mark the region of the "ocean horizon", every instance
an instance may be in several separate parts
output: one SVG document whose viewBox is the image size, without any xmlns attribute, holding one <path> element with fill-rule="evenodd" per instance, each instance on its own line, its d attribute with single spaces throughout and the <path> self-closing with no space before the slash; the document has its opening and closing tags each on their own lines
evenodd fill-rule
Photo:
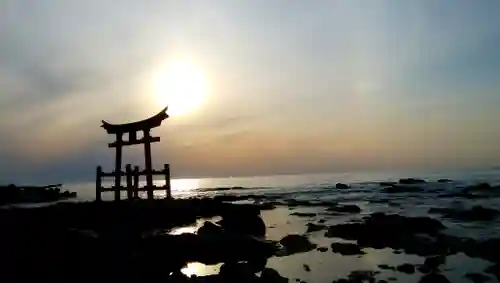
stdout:
<svg viewBox="0 0 500 283">
<path fill-rule="evenodd" d="M 368 170 L 339 173 L 282 174 L 278 175 L 245 177 L 185 178 L 171 178 L 171 188 L 173 197 L 190 197 L 211 195 L 216 194 L 220 191 L 233 194 L 243 193 L 247 194 L 254 193 L 264 193 L 279 190 L 299 190 L 322 189 L 334 186 L 338 183 L 344 183 L 354 185 L 375 183 L 386 181 L 397 181 L 402 178 L 418 178 L 433 181 L 443 178 L 451 179 L 458 184 L 468 185 L 481 182 L 487 182 L 494 185 L 500 184 L 500 169 L 496 167 L 474 169 L 449 169 L 411 170 L 407 169 L 401 170 Z M 68 182 L 63 185 L 66 190 L 77 192 L 78 196 L 75 200 L 80 201 L 89 201 L 95 199 L 95 182 Z M 104 179 L 102 185 L 106 187 L 111 187 L 114 181 L 112 177 Z M 110 201 L 113 197 L 113 192 L 103 193 L 103 199 Z M 162 179 L 158 178 L 153 181 L 156 186 L 162 186 L 166 182 Z M 164 197 L 164 191 L 155 191 L 155 197 Z M 140 179 L 140 186 L 145 185 L 145 179 Z M 122 192 L 122 197 L 125 198 L 127 192 Z M 122 185 L 127 181 L 122 178 Z"/>
</svg>

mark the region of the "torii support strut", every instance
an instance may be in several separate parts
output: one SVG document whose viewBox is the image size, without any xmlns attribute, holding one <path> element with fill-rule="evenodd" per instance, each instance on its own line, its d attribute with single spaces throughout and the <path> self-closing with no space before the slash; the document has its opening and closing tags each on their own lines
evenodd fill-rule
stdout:
<svg viewBox="0 0 500 283">
<path fill-rule="evenodd" d="M 151 129 L 155 128 L 161 125 L 162 122 L 169 117 L 167 113 L 168 107 L 166 107 L 159 113 L 151 117 L 141 121 L 123 124 L 111 124 L 105 121 L 102 121 L 102 127 L 106 130 L 108 134 L 112 134 L 116 135 L 116 141 L 109 144 L 110 148 L 116 148 L 115 169 L 115 184 L 114 186 L 115 200 L 120 200 L 122 156 L 122 147 L 131 145 L 144 144 L 145 162 L 146 187 L 148 199 L 152 200 L 154 188 L 153 183 L 153 176 L 151 150 L 151 143 L 160 141 L 160 137 L 155 137 L 151 136 Z M 137 139 L 137 132 L 141 131 L 143 132 L 143 136 L 141 139 Z M 124 140 L 123 136 L 128 133 L 129 140 Z"/>
</svg>

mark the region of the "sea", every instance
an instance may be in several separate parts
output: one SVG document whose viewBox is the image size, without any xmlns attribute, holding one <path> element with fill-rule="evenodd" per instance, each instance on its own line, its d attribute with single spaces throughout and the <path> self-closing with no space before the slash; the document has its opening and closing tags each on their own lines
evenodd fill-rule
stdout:
<svg viewBox="0 0 500 283">
<path fill-rule="evenodd" d="M 327 195 L 331 193 L 328 189 L 338 183 L 348 184 L 355 188 L 363 188 L 369 192 L 371 188 L 375 193 L 380 187 L 379 182 L 388 181 L 397 181 L 402 178 L 416 178 L 433 181 L 445 178 L 453 180 L 453 185 L 449 189 L 485 182 L 495 185 L 500 184 L 500 167 L 496 168 L 441 170 L 400 170 L 364 171 L 337 173 L 307 174 L 242 177 L 212 178 L 172 178 L 171 183 L 171 190 L 174 198 L 198 197 L 221 195 L 260 194 L 285 195 L 292 195 L 303 198 L 308 196 L 315 197 L 319 195 Z M 68 183 L 64 185 L 64 189 L 77 192 L 77 201 L 89 201 L 95 199 L 95 182 L 81 182 L 79 183 Z M 113 192 L 103 193 L 103 199 L 113 200 Z M 165 196 L 165 191 L 155 191 L 155 197 L 161 198 Z M 164 186 L 165 180 L 153 180 L 156 186 Z M 107 182 L 103 182 L 103 186 L 112 187 L 112 182 L 109 178 Z M 125 178 L 121 181 L 125 185 Z M 127 196 L 124 191 L 122 197 Z M 140 181 L 143 186 L 145 181 Z M 342 193 L 350 193 L 351 191 Z"/>
<path fill-rule="evenodd" d="M 321 223 L 329 225 L 359 221 L 373 213 L 379 212 L 403 215 L 408 217 L 423 216 L 437 219 L 446 226 L 445 233 L 474 239 L 479 241 L 494 238 L 500 238 L 500 216 L 491 221 L 463 221 L 446 218 L 441 215 L 429 213 L 430 208 L 468 209 L 477 205 L 500 210 L 500 194 L 474 199 L 455 197 L 441 197 L 449 193 L 458 192 L 467 186 L 486 182 L 492 185 L 500 185 L 500 167 L 470 170 L 394 170 L 339 173 L 219 178 L 171 179 L 172 194 L 174 198 L 203 197 L 211 197 L 219 195 L 258 195 L 274 201 L 302 200 L 309 201 L 328 201 L 340 204 L 354 204 L 361 208 L 361 214 L 331 215 L 325 214 L 325 208 L 276 206 L 273 210 L 262 211 L 262 217 L 267 226 L 266 235 L 267 239 L 277 241 L 289 234 L 307 235 L 310 241 L 320 246 L 328 247 L 334 242 L 347 242 L 342 239 L 326 238 L 323 231 L 307 233 L 307 223 Z M 291 282 L 333 282 L 342 278 L 346 278 L 353 272 L 365 271 L 374 272 L 377 282 L 421 282 L 424 275 L 418 272 L 408 274 L 392 270 L 381 270 L 380 265 L 396 266 L 407 263 L 417 266 L 424 263 L 426 258 L 387 248 L 383 249 L 364 248 L 364 256 L 344 256 L 331 251 L 325 252 L 312 251 L 283 257 L 273 257 L 268 260 L 267 267 L 274 269 Z M 471 258 L 462 253 L 446 257 L 446 262 L 441 268 L 441 272 L 451 282 L 478 282 L 471 279 L 482 276 L 483 282 L 499 282 L 495 276 L 485 271 L 494 263 L 478 258 Z M 425 179 L 427 183 L 419 185 L 423 191 L 400 193 L 385 193 L 379 182 L 396 181 L 402 178 L 414 178 Z M 95 199 L 95 183 L 90 183 L 65 184 L 65 189 L 79 193 L 76 201 L 89 201 Z M 189 276 L 194 275 L 201 276 L 215 274 L 219 271 L 220 265 L 208 266 L 195 262 L 188 265 L 181 271 Z M 196 224 L 175 229 L 168 233 L 177 234 L 187 232 L 195 232 L 205 222 L 212 219 L 202 219 Z M 298 217 L 295 212 L 312 213 L 318 215 L 311 217 Z M 343 183 L 349 185 L 348 189 L 335 188 L 337 183 Z M 113 192 L 103 195 L 103 199 L 113 199 Z M 162 191 L 156 191 L 156 197 L 161 198 L 166 194 Z M 155 185 L 163 185 L 165 181 L 155 180 Z M 449 179 L 451 182 L 438 182 L 439 179 Z"/>
</svg>

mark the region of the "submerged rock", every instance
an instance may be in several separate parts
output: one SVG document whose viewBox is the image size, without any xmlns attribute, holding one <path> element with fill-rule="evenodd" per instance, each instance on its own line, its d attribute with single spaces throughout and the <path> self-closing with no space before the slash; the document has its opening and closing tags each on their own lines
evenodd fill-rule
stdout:
<svg viewBox="0 0 500 283">
<path fill-rule="evenodd" d="M 327 228 L 327 226 L 326 225 L 310 223 L 307 223 L 307 229 L 306 231 L 307 233 L 319 231 Z"/>
<path fill-rule="evenodd" d="M 500 263 L 498 263 L 494 265 L 487 268 L 485 271 L 488 273 L 495 275 L 498 281 L 499 280 L 500 282 Z"/>
<path fill-rule="evenodd" d="M 392 266 L 390 266 L 386 264 L 381 264 L 377 266 L 380 267 L 378 268 L 385 270 L 395 270 L 396 268 Z"/>
<path fill-rule="evenodd" d="M 448 183 L 452 182 L 452 180 L 444 178 L 442 179 L 440 179 L 436 182 L 441 183 Z"/>
<path fill-rule="evenodd" d="M 392 186 L 397 184 L 397 182 L 385 181 L 387 182 L 380 182 L 379 185 L 382 186 Z"/>
<path fill-rule="evenodd" d="M 314 213 L 305 213 L 299 212 L 296 212 L 289 214 L 293 216 L 304 217 L 314 217 L 318 214 Z"/>
<path fill-rule="evenodd" d="M 439 213 L 443 215 L 443 217 L 453 218 L 458 220 L 467 221 L 489 221 L 494 220 L 499 213 L 499 211 L 495 209 L 487 208 L 480 206 L 475 206 L 470 209 L 466 210 L 455 209 L 451 208 L 430 208 L 428 212 L 431 213 Z"/>
<path fill-rule="evenodd" d="M 467 187 L 463 190 L 464 192 L 479 191 L 490 191 L 493 187 L 488 183 L 478 183 L 480 184 L 472 185 Z"/>
<path fill-rule="evenodd" d="M 220 276 L 230 282 L 251 282 L 256 280 L 257 278 L 249 265 L 245 263 L 239 263 L 234 262 L 230 263 L 226 263 L 221 266 L 219 274 Z"/>
<path fill-rule="evenodd" d="M 332 212 L 349 213 L 359 213 L 361 212 L 361 208 L 360 208 L 356 205 L 342 205 L 338 206 L 337 205 L 329 207 L 325 210 Z"/>
<path fill-rule="evenodd" d="M 349 185 L 341 183 L 337 183 L 336 186 L 337 189 L 346 189 L 350 188 Z"/>
<path fill-rule="evenodd" d="M 390 187 L 384 188 L 382 191 L 386 193 L 408 193 L 421 192 L 423 191 L 422 188 L 415 186 L 407 186 L 397 185 L 393 185 Z"/>
<path fill-rule="evenodd" d="M 424 265 L 428 267 L 431 271 L 435 271 L 438 270 L 439 266 L 446 263 L 446 257 L 444 256 L 430 256 L 432 257 L 427 257 L 424 262 Z"/>
<path fill-rule="evenodd" d="M 288 255 L 297 253 L 301 253 L 310 251 L 316 248 L 318 246 L 317 245 L 310 242 L 307 236 L 292 234 L 286 236 L 279 241 L 281 245 L 283 245 L 286 251 L 285 253 Z"/>
<path fill-rule="evenodd" d="M 378 249 L 389 247 L 395 249 L 403 249 L 408 253 L 423 255 L 431 255 L 441 253 L 443 249 L 448 250 L 447 246 L 442 243 L 447 239 L 443 238 L 434 239 L 429 236 L 437 235 L 444 226 L 437 220 L 426 217 L 406 217 L 398 215 L 388 215 L 381 213 L 376 213 L 364 218 L 364 223 L 355 223 L 341 224 L 330 226 L 325 234 L 326 237 L 337 237 L 349 240 L 357 240 L 359 247 L 370 247 Z M 423 237 L 419 235 L 427 235 L 427 237 Z"/>
<path fill-rule="evenodd" d="M 450 283 L 450 282 L 445 276 L 438 273 L 429 273 L 431 274 L 424 275 L 419 281 L 419 283 Z"/>
<path fill-rule="evenodd" d="M 422 179 L 410 178 L 404 178 L 399 180 L 399 184 L 411 185 L 414 184 L 421 184 L 426 183 L 426 181 Z"/>
<path fill-rule="evenodd" d="M 327 252 L 328 251 L 328 247 L 319 247 L 316 249 L 320 252 Z"/>
<path fill-rule="evenodd" d="M 289 279 L 285 277 L 283 277 L 275 270 L 271 268 L 265 268 L 262 272 L 260 278 L 260 282 L 265 283 L 288 283 L 289 281 Z"/>
<path fill-rule="evenodd" d="M 415 273 L 415 267 L 411 264 L 406 263 L 398 266 L 397 266 L 396 270 L 400 272 L 408 274 L 412 274 Z"/>
<path fill-rule="evenodd" d="M 374 276 L 379 273 L 375 271 L 361 270 L 354 270 L 356 271 L 352 271 L 348 276 L 349 280 L 349 282 L 364 282 L 366 281 L 371 282 L 375 282 L 375 280 Z"/>
<path fill-rule="evenodd" d="M 463 276 L 475 283 L 483 283 L 491 280 L 491 278 L 485 275 L 478 273 L 468 273 Z"/>
<path fill-rule="evenodd" d="M 339 253 L 343 255 L 361 255 L 365 254 L 360 248 L 359 246 L 355 244 L 345 243 L 332 243 L 331 246 L 331 251 L 335 253 Z"/>
</svg>

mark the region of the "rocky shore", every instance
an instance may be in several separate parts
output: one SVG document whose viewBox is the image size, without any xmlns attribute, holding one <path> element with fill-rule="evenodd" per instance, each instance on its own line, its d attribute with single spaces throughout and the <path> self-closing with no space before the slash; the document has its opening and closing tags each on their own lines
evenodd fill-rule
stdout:
<svg viewBox="0 0 500 283">
<path fill-rule="evenodd" d="M 444 179 L 432 183 L 422 180 L 409 178 L 399 182 L 382 182 L 376 199 L 361 195 L 352 184 L 337 184 L 331 189 L 333 194 L 348 196 L 351 190 L 356 197 L 341 201 L 325 199 L 305 199 L 268 195 L 222 195 L 201 199 L 108 202 L 64 203 L 41 208 L 0 210 L 1 240 L 5 282 L 39 280 L 83 282 L 99 280 L 149 282 L 155 281 L 178 282 L 338 282 L 498 282 L 500 274 L 500 237 L 473 237 L 453 233 L 455 223 L 474 223 L 475 227 L 494 229 L 499 212 L 494 207 L 482 205 L 478 200 L 495 199 L 497 187 L 483 184 L 464 187 L 452 193 L 439 189 L 453 181 Z M 193 261 L 218 268 L 214 274 L 186 274 L 183 269 Z M 471 261 L 479 260 L 485 266 L 480 269 L 454 271 L 454 265 L 449 265 L 458 257 Z M 206 221 L 190 232 L 171 233 L 180 227 L 192 227 L 201 220 Z M 381 261 L 378 251 L 382 252 L 384 258 L 397 257 L 397 260 Z M 451 205 L 444 206 L 435 199 L 442 200 Z M 416 210 L 423 211 L 422 215 L 412 215 Z M 418 192 L 418 197 L 410 197 Z M 469 205 L 456 205 L 463 202 Z"/>
<path fill-rule="evenodd" d="M 75 198 L 77 196 L 76 192 L 62 191 L 62 184 L 49 185 L 45 186 L 17 186 L 13 184 L 5 186 L 0 186 L 0 205 L 10 204 L 27 203 L 36 203 L 51 202 L 58 201 L 71 198 Z"/>
</svg>

